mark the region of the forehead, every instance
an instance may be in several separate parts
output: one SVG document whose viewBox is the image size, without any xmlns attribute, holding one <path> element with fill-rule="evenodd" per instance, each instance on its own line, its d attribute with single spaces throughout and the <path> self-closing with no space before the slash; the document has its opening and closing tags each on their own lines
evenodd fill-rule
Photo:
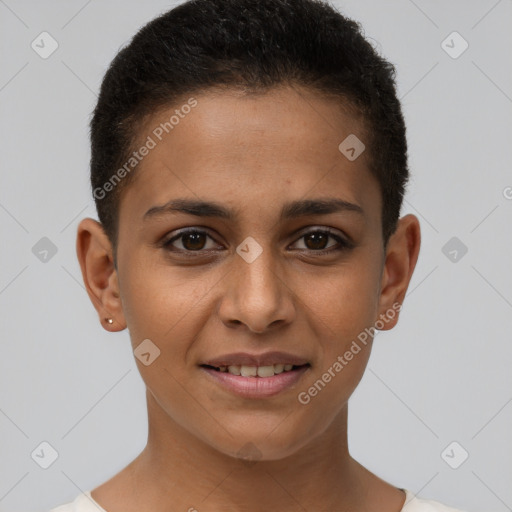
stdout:
<svg viewBox="0 0 512 512">
<path fill-rule="evenodd" d="M 139 136 L 140 146 L 150 139 L 152 148 L 141 160 L 135 171 L 135 179 L 127 188 L 122 197 L 120 219 L 129 214 L 132 221 L 143 216 L 149 208 L 166 203 L 174 197 L 201 198 L 232 205 L 237 211 L 248 211 L 250 205 L 263 213 L 280 212 L 282 203 L 309 196 L 331 196 L 372 209 L 381 202 L 378 185 L 368 169 L 368 155 L 364 151 L 356 160 L 350 161 L 339 149 L 341 142 L 354 135 L 364 142 L 365 136 L 364 125 L 350 106 L 297 87 L 284 87 L 259 94 L 247 95 L 231 90 L 197 94 L 153 115 L 146 123 Z"/>
</svg>

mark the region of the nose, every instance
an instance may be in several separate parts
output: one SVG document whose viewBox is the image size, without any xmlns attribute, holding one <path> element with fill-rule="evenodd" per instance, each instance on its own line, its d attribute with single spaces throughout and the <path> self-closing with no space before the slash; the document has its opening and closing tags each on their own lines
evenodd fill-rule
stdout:
<svg viewBox="0 0 512 512">
<path fill-rule="evenodd" d="M 243 325 L 252 332 L 260 334 L 290 323 L 293 319 L 295 311 L 292 292 L 285 281 L 285 277 L 269 247 L 264 247 L 262 253 L 253 261 L 249 263 L 236 253 L 232 264 L 236 266 L 226 275 L 225 289 L 219 309 L 220 318 L 225 325 L 231 328 Z"/>
</svg>

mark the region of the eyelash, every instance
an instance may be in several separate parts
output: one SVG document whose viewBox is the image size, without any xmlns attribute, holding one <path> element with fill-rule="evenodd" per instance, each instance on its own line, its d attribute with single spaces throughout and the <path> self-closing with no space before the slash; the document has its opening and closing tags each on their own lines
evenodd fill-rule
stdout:
<svg viewBox="0 0 512 512">
<path fill-rule="evenodd" d="M 327 234 L 329 238 L 334 238 L 340 246 L 333 248 L 319 250 L 309 249 L 299 249 L 299 251 L 304 251 L 313 253 L 316 256 L 322 256 L 346 250 L 353 248 L 354 244 L 336 234 L 328 228 L 323 228 L 321 229 L 314 229 L 302 234 L 296 241 L 300 240 L 308 235 L 320 233 L 323 234 Z M 191 229 L 186 229 L 169 239 L 162 242 L 161 247 L 171 252 L 181 253 L 189 257 L 195 257 L 204 255 L 205 250 L 203 249 L 195 251 L 171 248 L 173 242 L 182 238 L 187 235 L 194 234 L 203 234 L 213 240 L 213 238 L 206 231 L 195 228 Z M 206 250 L 207 252 L 212 250 Z"/>
</svg>

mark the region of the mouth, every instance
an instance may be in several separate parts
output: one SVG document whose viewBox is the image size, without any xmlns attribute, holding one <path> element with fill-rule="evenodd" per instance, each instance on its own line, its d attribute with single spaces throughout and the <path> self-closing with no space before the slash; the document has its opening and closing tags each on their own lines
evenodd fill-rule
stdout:
<svg viewBox="0 0 512 512">
<path fill-rule="evenodd" d="M 238 354 L 231 354 L 200 364 L 200 368 L 209 378 L 223 389 L 233 394 L 247 398 L 259 399 L 270 397 L 294 388 L 306 372 L 311 368 L 311 364 L 304 359 L 288 354 L 274 352 L 260 355 Z"/>
<path fill-rule="evenodd" d="M 309 363 L 299 365 L 289 364 L 278 364 L 266 365 L 262 366 L 242 365 L 230 365 L 214 366 L 206 364 L 200 366 L 212 370 L 222 373 L 228 373 L 232 375 L 248 378 L 249 377 L 268 378 L 282 373 L 296 371 L 306 367 L 310 367 Z"/>
</svg>

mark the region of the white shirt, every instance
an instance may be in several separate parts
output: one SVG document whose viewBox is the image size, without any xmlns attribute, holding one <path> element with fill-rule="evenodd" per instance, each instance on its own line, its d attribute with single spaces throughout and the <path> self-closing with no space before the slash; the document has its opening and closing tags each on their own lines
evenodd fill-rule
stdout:
<svg viewBox="0 0 512 512">
<path fill-rule="evenodd" d="M 447 506 L 435 501 L 427 500 L 416 498 L 414 494 L 408 490 L 404 490 L 406 494 L 406 500 L 401 512 L 463 512 L 461 511 Z M 54 508 L 49 512 L 107 512 L 98 504 L 94 500 L 91 496 L 91 491 L 86 492 L 81 494 L 72 502 Z"/>
</svg>

